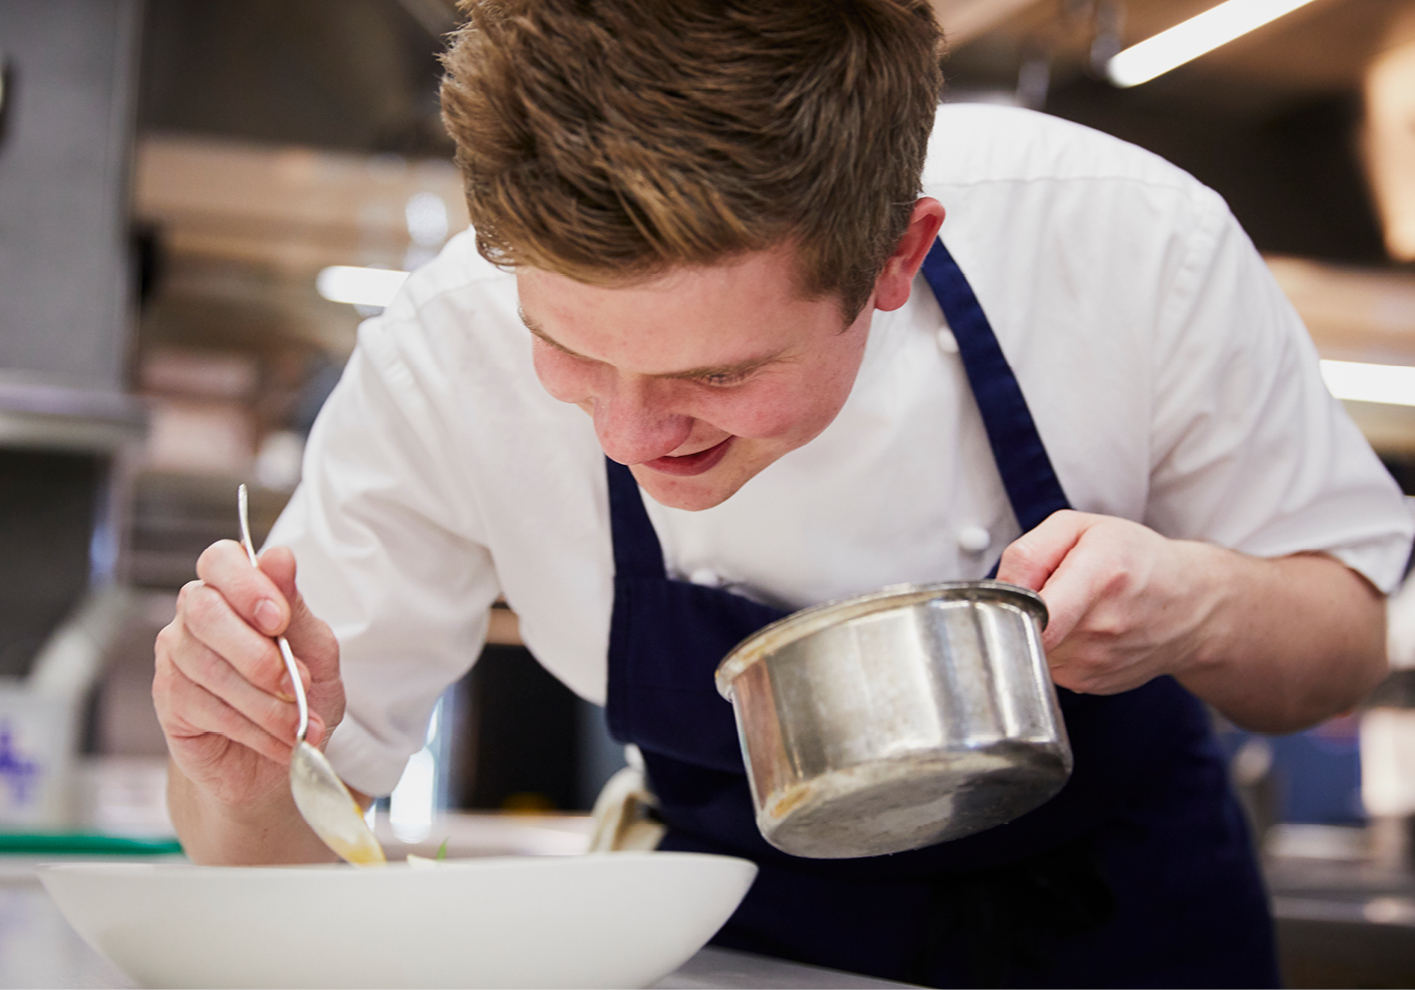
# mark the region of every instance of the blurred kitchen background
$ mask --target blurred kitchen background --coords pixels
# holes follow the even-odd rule
[[[164,744],[151,708],[152,641],[207,543],[235,535],[235,484],[251,482],[258,542],[298,482],[304,436],[354,344],[357,324],[467,220],[437,108],[438,54],[457,14],[448,0],[7,0],[0,4],[0,656],[0,826],[163,835]],[[1168,71],[1136,45],[1204,13],[1216,0],[934,0],[950,38],[948,99],[1018,104],[1087,124],[1157,151],[1223,193],[1309,325],[1329,380],[1408,494],[1415,494],[1415,0],[1267,0],[1287,14]],[[1220,726],[1269,868],[1289,981],[1296,986],[1407,986],[1415,982],[1415,884],[1411,870],[1415,791],[1415,672],[1400,669],[1360,710],[1291,737],[1259,737]],[[488,647],[471,675],[443,698],[424,749],[379,814],[407,842],[427,838],[436,814],[451,809],[533,813],[583,813],[623,756],[606,734],[601,711],[575,698],[520,647],[513,613],[496,609]],[[1415,667],[1415,614],[1393,622],[1397,665]]]

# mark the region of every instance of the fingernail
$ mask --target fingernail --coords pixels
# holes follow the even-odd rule
[[[283,676],[279,687],[276,693],[276,697],[283,701],[290,702],[295,702],[296,698],[292,679],[287,671]]]
[[[273,634],[279,629],[280,611],[273,601],[266,599],[262,599],[255,606],[254,613],[256,620],[265,632]]]

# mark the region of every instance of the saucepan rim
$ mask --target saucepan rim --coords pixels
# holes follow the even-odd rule
[[[762,628],[736,645],[718,666],[714,681],[721,696],[731,701],[731,684],[744,671],[790,643],[832,626],[846,623],[863,616],[940,600],[957,600],[1004,603],[1030,612],[1044,630],[1049,617],[1043,598],[1029,589],[1003,581],[986,580],[893,585],[862,595],[830,601],[795,612]]]

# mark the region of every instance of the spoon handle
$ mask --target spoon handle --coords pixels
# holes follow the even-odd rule
[[[297,744],[305,741],[308,727],[308,704],[300,675],[293,654],[286,638],[282,634],[276,640],[292,682],[299,714],[299,722],[296,735]],[[248,515],[248,491],[244,483],[238,487],[238,508],[242,540],[242,544],[253,567],[258,566],[251,536]]]

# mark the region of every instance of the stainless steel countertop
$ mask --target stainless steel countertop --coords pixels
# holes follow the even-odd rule
[[[1263,866],[1273,904],[1279,952],[1286,984],[1293,987],[1361,986],[1375,988],[1394,988],[1415,986],[1415,874],[1357,859],[1331,859],[1269,856]]]
[[[0,990],[11,988],[128,988],[136,986],[84,942],[64,919],[33,873],[35,863],[54,861],[56,857],[41,858],[0,856]],[[763,957],[708,947],[654,986],[674,990],[707,990],[711,988],[823,988],[827,990],[850,988],[895,988],[907,985]]]

